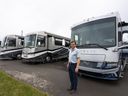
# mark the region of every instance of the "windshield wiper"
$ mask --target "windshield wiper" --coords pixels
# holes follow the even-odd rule
[[[25,46],[25,48],[34,48],[34,46]]]
[[[91,43],[93,44],[89,43],[91,44],[85,44],[77,46],[80,47],[84,47],[90,45],[90,46],[95,45],[106,50],[109,50],[105,47],[100,45],[101,44]]]
[[[105,47],[100,45],[100,44],[95,43],[93,44],[87,44],[90,45],[95,45],[106,50],[109,50]]]

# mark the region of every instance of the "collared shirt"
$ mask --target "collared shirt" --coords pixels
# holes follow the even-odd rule
[[[77,59],[80,57],[79,54],[79,50],[77,48],[71,49],[73,48],[69,49],[69,62],[72,63],[77,63]]]

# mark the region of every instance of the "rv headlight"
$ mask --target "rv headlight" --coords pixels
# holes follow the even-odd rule
[[[104,62],[102,66],[102,69],[108,69],[117,68],[118,66],[119,65],[115,62]]]

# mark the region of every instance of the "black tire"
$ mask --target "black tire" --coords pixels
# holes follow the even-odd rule
[[[45,64],[46,63],[46,59],[43,57],[41,57],[40,59],[41,61],[39,62]]]
[[[48,63],[52,62],[52,57],[49,55],[48,54],[45,58],[46,63]]]
[[[17,60],[21,60],[22,59],[21,54],[17,54],[16,58],[17,56]]]
[[[120,61],[119,62],[120,66],[119,67],[119,71],[117,72],[118,76],[118,78],[123,78],[124,76],[123,64],[122,60]]]

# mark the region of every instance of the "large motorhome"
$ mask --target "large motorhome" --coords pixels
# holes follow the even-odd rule
[[[44,62],[42,63],[51,62],[52,60],[56,60],[60,59],[65,58],[68,56],[68,49],[70,41],[70,39],[65,37],[53,34],[46,32],[42,31],[40,32],[36,32],[28,34],[25,36],[24,49],[23,48],[22,58],[23,62]]]
[[[24,37],[23,36],[13,35],[8,35],[6,36],[5,36],[4,40],[2,42],[0,52],[0,58],[3,59],[21,59],[22,49],[23,49]]]
[[[79,67],[80,73],[88,76],[92,76],[92,77],[105,79],[112,80],[117,80],[121,77],[123,77],[124,70],[125,66],[127,63],[127,59],[128,57],[124,54],[127,52],[128,42],[128,33],[123,29],[124,27],[121,22],[121,19],[118,12],[114,12],[116,13],[111,13],[103,16],[90,18],[80,23],[73,26],[71,30],[72,30],[71,34],[71,38],[72,40],[76,40],[80,54],[80,58],[81,62]]]

